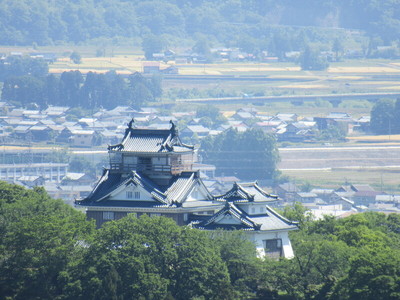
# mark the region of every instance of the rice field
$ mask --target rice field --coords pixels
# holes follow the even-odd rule
[[[400,61],[381,60],[354,60],[332,63],[327,71],[303,71],[297,64],[290,62],[224,62],[209,64],[177,64],[173,61],[165,62],[160,62],[160,68],[163,69],[175,64],[180,75],[202,75],[265,76],[271,81],[250,81],[242,82],[225,80],[208,81],[164,81],[164,90],[175,88],[191,89],[195,88],[201,90],[214,88],[238,91],[238,93],[262,93],[266,95],[305,94],[358,93],[380,91],[396,92],[400,90],[400,86],[397,79],[400,78]],[[96,47],[65,47],[64,49],[55,48],[60,55],[60,59],[50,66],[50,72],[57,73],[73,70],[78,70],[83,73],[92,72],[103,73],[113,69],[120,74],[127,74],[143,71],[144,56],[138,49],[118,48],[106,51],[106,57],[95,57]],[[74,64],[70,61],[69,56],[72,51],[77,51],[82,54],[82,64]]]
[[[381,190],[387,193],[398,193],[400,190],[400,168],[388,170],[383,168],[374,170],[360,168],[358,169],[347,169],[315,170],[282,171],[282,174],[290,177],[298,183],[305,183],[307,182],[314,186],[318,186],[330,188],[335,188],[346,183],[369,184],[379,191]]]
[[[400,142],[400,135],[398,134],[396,135],[386,135],[366,136],[353,136],[347,137],[347,140],[355,142],[358,142],[363,143],[361,142],[370,143],[381,143],[385,142],[387,146],[391,143],[396,143]]]

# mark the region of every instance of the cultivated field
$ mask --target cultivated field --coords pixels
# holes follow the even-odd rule
[[[370,184],[379,190],[381,188],[388,192],[400,191],[400,143],[391,145],[372,145],[356,146],[300,148],[281,148],[280,151],[281,160],[279,168],[283,174],[294,178],[298,182],[308,182],[313,185],[320,186],[336,187],[346,182]]]

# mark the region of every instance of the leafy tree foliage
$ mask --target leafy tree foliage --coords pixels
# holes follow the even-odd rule
[[[328,68],[329,64],[326,58],[322,57],[319,52],[309,47],[306,47],[306,48],[302,53],[300,57],[300,65],[303,71],[304,70],[324,70]]]
[[[254,51],[265,50],[281,58],[286,51],[303,49],[305,38],[311,42],[329,42],[336,38],[338,30],[330,30],[325,27],[359,29],[365,31],[369,37],[381,37],[384,44],[387,45],[398,40],[399,28],[398,0],[381,1],[365,0],[341,1],[321,1],[309,0],[298,2],[280,0],[276,1],[249,0],[201,1],[180,1],[151,0],[145,1],[105,0],[66,1],[24,0],[17,1],[5,0],[0,2],[0,43],[6,45],[44,45],[61,42],[71,43],[81,43],[100,38],[112,39],[117,37],[145,39],[149,35],[173,37],[191,39],[200,35],[206,36],[208,40],[215,40],[228,46],[242,45],[244,49]],[[319,25],[325,29],[316,29]]]
[[[332,50],[335,54],[335,60],[338,61],[340,60],[340,56],[341,54],[344,50],[344,46],[342,40],[341,40],[338,38],[337,37],[334,41],[332,46]]]
[[[0,295],[5,298],[20,299],[55,299],[62,285],[59,281],[59,275],[78,254],[80,249],[77,243],[88,238],[93,230],[95,225],[86,221],[83,214],[57,200],[51,199],[42,188],[30,190],[0,182]]]
[[[201,105],[203,106],[199,106],[196,110],[196,117],[199,118],[207,118],[211,123],[212,124],[218,125],[226,122],[226,118],[222,115],[217,107],[210,105]],[[206,121],[202,121],[206,123],[208,122]],[[208,126],[206,127],[210,127],[212,126]]]
[[[75,269],[71,269],[71,278],[81,278],[77,285],[86,287],[74,295],[69,295],[75,299],[109,299],[115,296],[121,299],[162,299],[167,293],[175,299],[191,299],[202,296],[208,299],[222,299],[224,294],[229,292],[229,274],[219,254],[218,250],[204,232],[197,231],[178,226],[170,219],[158,217],[154,218],[143,216],[139,219],[132,216],[108,224],[98,231],[95,239],[85,257]]]
[[[153,54],[158,53],[159,53],[163,50],[165,42],[164,41],[162,37],[154,35],[155,34],[150,34],[143,37],[142,44],[142,48],[144,52],[146,59],[150,60],[153,59]]]
[[[3,86],[2,95],[2,99],[6,99],[9,101],[14,102],[25,103],[23,104],[35,103],[39,105],[43,105],[43,99],[44,81],[36,77],[29,75],[26,75],[18,77],[11,77],[5,80]]]
[[[229,130],[215,137],[208,137],[202,140],[201,147],[204,161],[208,163],[215,164],[217,169],[217,173],[227,176],[236,176],[244,180],[257,178],[262,180],[267,179],[272,179],[276,174],[276,165],[279,159],[279,155],[274,137],[265,133],[260,130],[253,129],[240,133],[233,129]]]
[[[371,116],[370,127],[372,132],[376,134],[390,134],[400,132],[399,121],[398,121],[400,114],[400,109],[399,111],[400,104],[400,100],[397,100],[397,103],[395,105],[394,101],[386,99],[381,99],[374,105],[371,111]]]
[[[2,99],[8,101],[14,101],[24,106],[33,102],[42,107],[49,105],[66,105],[72,107],[82,107],[86,109],[90,109],[102,107],[109,109],[113,108],[118,105],[130,105],[135,107],[139,107],[144,103],[154,101],[161,96],[162,91],[161,86],[161,78],[157,77],[146,78],[136,72],[126,80],[121,76],[112,71],[102,74],[90,72],[85,77],[78,71],[70,71],[68,72],[63,72],[60,77],[51,74],[46,77],[37,77],[30,75],[15,77],[11,77],[5,80],[2,92]]]
[[[330,125],[325,129],[321,130],[318,135],[317,138],[322,141],[337,141],[344,140],[344,139],[346,136],[345,130],[343,129],[339,126]]]
[[[82,60],[80,53],[79,53],[75,51],[74,50],[70,56],[70,60],[71,59],[73,63],[78,64],[79,64],[83,61]]]
[[[4,60],[0,60],[0,81],[3,81],[11,77],[29,76],[40,77],[40,78],[45,77],[48,73],[48,65],[43,59],[35,58],[31,58],[27,56],[20,57],[18,56],[11,56]]]
[[[277,295],[286,295],[291,299],[396,299],[399,290],[398,283],[399,270],[398,255],[399,240],[398,231],[399,217],[395,214],[387,216],[381,213],[370,212],[354,215],[340,220],[326,216],[323,220],[314,221],[308,220],[300,231],[290,234],[296,257],[291,260],[286,260],[265,264],[265,268],[258,293],[262,295],[273,295],[272,299],[286,299]]]
[[[94,223],[87,221],[83,214],[57,200],[52,199],[40,188],[29,190],[18,186],[0,182],[0,296],[5,299],[207,299],[322,299],[367,299],[399,299],[400,265],[400,215],[371,212],[353,215],[343,219],[328,217],[315,221],[308,218],[307,211],[298,204],[283,213],[303,221],[300,231],[291,233],[291,239],[296,255],[294,259],[277,261],[256,259],[254,245],[246,239],[244,233],[217,231],[210,233],[176,225],[172,219],[143,216],[136,218],[133,214],[119,220],[106,223],[101,229],[95,230]]]
[[[291,205],[289,205],[285,206],[282,212],[282,215],[288,219],[294,221],[298,222],[300,228],[307,227],[313,219],[312,215],[310,210],[304,207],[301,203],[297,202],[296,202]]]
[[[259,261],[256,257],[254,245],[250,242],[242,232],[232,232],[216,231],[211,233],[212,240],[219,249],[221,257],[226,264],[230,277],[230,282],[233,289],[232,298],[239,299],[244,299],[254,297],[254,293],[258,288],[259,280],[257,279],[261,274],[261,270]]]

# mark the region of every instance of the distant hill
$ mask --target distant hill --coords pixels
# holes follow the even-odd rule
[[[82,43],[101,38],[111,39],[116,37],[129,38],[139,38],[151,34],[158,36],[162,35],[166,38],[196,39],[202,35],[227,46],[242,46],[256,43],[259,48],[272,49],[271,43],[279,44],[276,36],[285,38],[284,32],[290,36],[293,32],[285,26],[303,27],[308,26],[326,28],[345,28],[363,30],[368,36],[380,38],[382,44],[388,44],[398,38],[400,31],[399,21],[400,0],[377,1],[373,0],[305,0],[301,1],[279,0],[228,0],[222,1],[200,0],[155,0],[151,1],[139,0],[68,0],[64,1],[32,0],[0,0],[0,44],[5,45],[47,45],[55,43]],[[306,31],[304,36],[296,32],[300,39],[324,39],[322,35]]]

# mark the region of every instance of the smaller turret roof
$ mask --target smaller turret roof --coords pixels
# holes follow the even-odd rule
[[[193,228],[208,230],[220,229],[233,230],[237,230],[237,229],[249,231],[267,231],[294,230],[298,229],[297,222],[293,222],[283,217],[268,206],[266,206],[266,213],[255,216],[250,216],[238,206],[231,202],[226,202],[225,206],[220,210],[210,217],[199,220],[195,220],[191,224]]]
[[[271,195],[266,192],[259,186],[257,182],[243,183],[239,184],[235,182],[232,187],[229,191],[222,195],[215,196],[215,200],[218,201],[241,202],[275,202],[279,200],[278,196]]]

